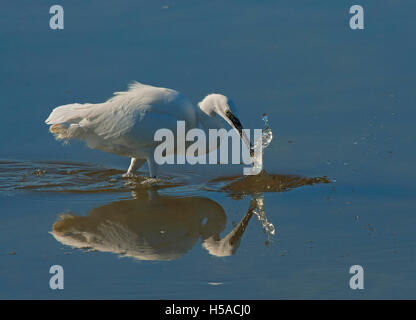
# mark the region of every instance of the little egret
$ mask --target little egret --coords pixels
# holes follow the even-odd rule
[[[64,140],[77,139],[85,141],[88,147],[132,158],[127,173],[122,176],[130,176],[147,161],[150,177],[157,177],[157,165],[154,159],[154,149],[162,142],[154,140],[154,135],[157,130],[163,128],[171,129],[176,135],[177,121],[185,121],[186,131],[196,127],[202,129],[208,134],[209,129],[220,129],[224,127],[223,119],[237,131],[243,141],[250,150],[251,157],[254,153],[253,149],[240,121],[236,116],[234,104],[228,97],[220,94],[208,94],[196,107],[183,95],[179,91],[133,82],[126,92],[115,92],[113,97],[103,103],[94,104],[90,103],[80,104],[76,103],[60,106],[54,109],[45,122],[50,126],[49,130],[57,140]]]

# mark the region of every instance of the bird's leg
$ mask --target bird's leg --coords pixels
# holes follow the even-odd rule
[[[147,160],[148,165],[149,169],[149,176],[152,178],[156,178],[157,172],[157,165],[154,160],[153,158],[149,157]]]
[[[131,162],[127,172],[124,175],[123,173],[123,177],[129,177],[133,176],[135,171],[146,161],[142,159],[132,158],[131,157]]]

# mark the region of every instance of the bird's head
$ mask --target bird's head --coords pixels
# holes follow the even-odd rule
[[[232,100],[224,95],[218,94],[208,94],[199,104],[200,109],[206,114],[211,117],[218,115],[224,119],[230,126],[236,130],[247,147],[250,151],[250,156],[254,157],[254,150],[253,146],[250,142],[246,134],[243,130],[243,126],[237,116],[237,112],[234,104]]]

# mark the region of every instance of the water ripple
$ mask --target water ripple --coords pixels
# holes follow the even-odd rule
[[[319,183],[330,183],[326,177],[315,177],[311,178],[293,175],[268,174],[264,171],[258,175],[250,176],[227,176],[215,177],[188,172],[174,173],[167,175],[162,175],[157,179],[148,179],[144,173],[128,179],[122,177],[123,171],[92,164],[56,161],[10,161],[1,160],[0,165],[0,192],[18,192],[19,190],[37,192],[78,193],[117,193],[136,192],[165,189],[166,192],[180,196],[186,196],[192,194],[201,194],[208,191],[224,192],[234,198],[241,198],[250,194],[266,192],[281,192],[307,185],[313,185]]]

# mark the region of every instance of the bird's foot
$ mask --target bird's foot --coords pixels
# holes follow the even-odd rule
[[[133,178],[135,175],[131,172],[127,172],[123,174],[122,177],[125,178]]]

